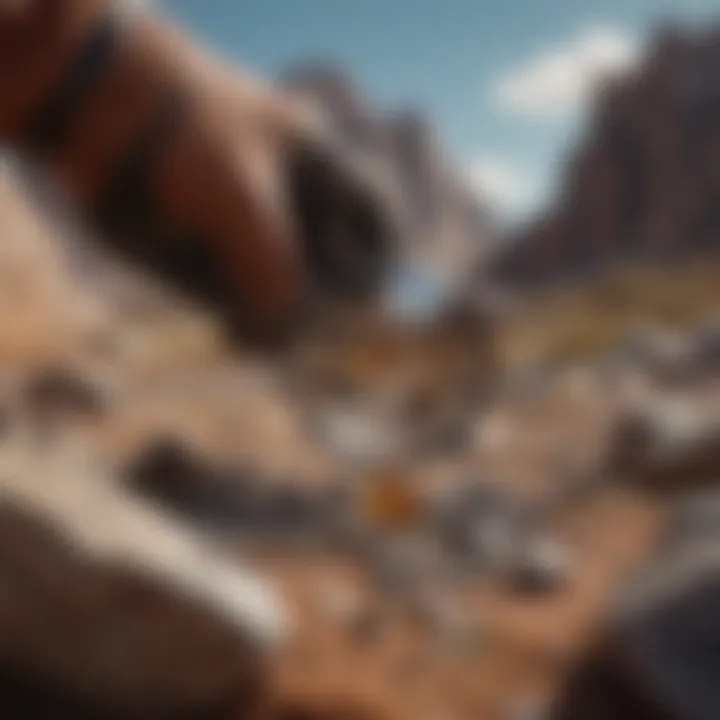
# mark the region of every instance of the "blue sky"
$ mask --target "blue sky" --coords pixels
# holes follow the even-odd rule
[[[409,105],[422,107],[439,128],[447,150],[501,210],[517,218],[539,205],[551,190],[560,157],[580,123],[588,89],[602,72],[619,72],[632,65],[649,30],[660,20],[673,17],[696,23],[720,14],[720,0],[412,0],[163,0],[165,11],[230,57],[271,76],[300,59],[333,58],[346,68],[375,101],[388,110]]]

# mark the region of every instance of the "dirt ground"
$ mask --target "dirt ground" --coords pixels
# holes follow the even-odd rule
[[[559,523],[581,561],[570,586],[545,599],[520,599],[501,587],[469,588],[460,593],[481,635],[471,644],[436,637],[430,632],[402,622],[382,628],[371,638],[357,639],[348,625],[328,615],[316,596],[323,582],[342,583],[345,588],[363,598],[363,579],[344,564],[306,558],[280,562],[278,572],[300,611],[300,633],[278,665],[279,684],[289,696],[311,697],[330,702],[334,696],[367,699],[378,706],[378,717],[473,720],[536,717],[523,712],[541,711],[558,690],[576,658],[597,631],[613,591],[651,545],[659,510],[632,498],[608,495]]]
[[[297,635],[276,661],[276,681],[284,694],[324,703],[355,697],[377,708],[378,716],[406,720],[507,720],[528,718],[555,693],[573,659],[595,632],[616,586],[649,549],[663,509],[652,500],[610,488],[557,515],[552,527],[572,550],[574,568],[568,585],[541,599],[522,597],[493,581],[458,588],[453,597],[475,630],[459,637],[440,637],[383,604],[380,620],[362,618],[374,601],[361,568],[353,567],[346,559],[307,552],[266,557],[259,561],[280,583],[295,612]],[[178,433],[225,461],[241,462],[274,477],[293,478],[302,483],[321,483],[343,471],[341,463],[304,438],[301,423],[284,401],[271,373],[228,349],[216,324],[209,318],[108,269],[101,271],[70,261],[47,241],[48,230],[18,201],[10,186],[0,185],[0,378],[9,393],[28,372],[51,365],[70,366],[110,387],[112,412],[77,429],[113,462],[128,457],[152,437]],[[591,463],[606,428],[606,398],[577,390],[583,383],[569,383],[564,391],[534,403],[501,406],[478,426],[477,442],[460,464],[464,471],[503,483],[521,495],[538,498],[553,491],[559,463]]]

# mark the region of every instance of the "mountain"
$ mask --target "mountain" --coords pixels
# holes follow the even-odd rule
[[[490,244],[491,226],[489,212],[441,146],[431,123],[419,112],[408,110],[397,113],[385,113],[378,109],[342,71],[330,63],[310,63],[291,69],[283,79],[285,84],[320,107],[332,130],[337,143],[354,164],[362,169],[371,185],[380,191],[393,214],[399,229],[400,252],[405,261],[431,265],[439,272],[459,283],[482,263]]]
[[[632,73],[600,88],[583,138],[569,156],[557,201],[548,211],[505,240],[504,249],[493,261],[493,272],[499,279],[517,285],[544,284],[585,275],[619,264],[675,261],[720,250],[720,25],[700,30],[674,27],[658,30],[643,60]]]

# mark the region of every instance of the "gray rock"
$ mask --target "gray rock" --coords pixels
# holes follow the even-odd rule
[[[696,544],[700,542],[720,542],[720,492],[714,489],[695,491],[680,499],[670,513],[662,533],[661,542],[661,547],[670,552],[675,552],[690,545]]]
[[[680,524],[642,571],[633,578],[621,592],[613,605],[602,640],[579,665],[559,699],[552,717],[558,720],[629,718],[648,720],[713,720],[720,717],[720,663],[717,649],[720,644],[720,542],[716,536],[694,535],[694,529],[681,526],[696,514],[698,505],[682,508]]]
[[[619,346],[609,362],[616,369],[639,370],[647,374],[657,381],[664,383],[673,383],[686,379],[692,372],[692,355],[686,343],[678,336],[662,328],[648,326],[637,328],[631,332]]]
[[[706,374],[709,372],[716,372],[720,371],[720,319],[716,318],[698,328],[695,332],[691,340],[691,353],[693,369],[699,374]]]
[[[249,478],[241,479],[238,474],[232,473],[199,452],[182,439],[171,437],[153,439],[130,461],[124,473],[130,488],[159,501],[171,509],[201,520],[219,520],[229,515],[238,520],[250,520],[258,502],[256,484]]]
[[[414,265],[415,259],[427,262],[448,278],[469,278],[484,262],[493,232],[489,214],[441,148],[433,128],[420,113],[408,112],[392,117],[379,113],[349,78],[331,63],[316,62],[295,67],[283,78],[291,89],[314,102],[323,113],[338,151],[381,197],[399,231],[395,247],[403,265]]]
[[[436,500],[433,521],[442,549],[459,568],[473,573],[486,571],[505,565],[528,530],[528,521],[523,513],[498,487],[488,484],[466,483],[444,493]]]
[[[528,543],[524,549],[516,557],[509,568],[508,579],[510,588],[516,593],[526,597],[534,597],[547,595],[565,587],[572,577],[573,565],[572,556],[569,548],[558,541],[545,537],[539,537]]]
[[[648,413],[640,411],[630,411],[619,415],[612,429],[605,463],[607,472],[613,475],[625,475],[634,473],[645,466],[650,460],[658,439],[658,432],[652,418]]]
[[[667,402],[651,407],[631,411],[620,416],[612,432],[605,464],[605,472],[648,488],[665,489],[676,487],[692,487],[714,481],[720,472],[720,424],[716,418],[705,413],[701,407],[681,403]]]
[[[329,531],[337,509],[335,498],[330,494],[310,491],[291,481],[271,481],[256,471],[241,467],[228,467],[201,453],[184,441],[176,438],[158,438],[147,445],[128,465],[124,473],[127,483],[133,490],[153,498],[172,510],[194,521],[219,529],[245,534],[260,540],[313,541],[323,532]]]

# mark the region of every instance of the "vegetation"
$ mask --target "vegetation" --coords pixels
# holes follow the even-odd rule
[[[504,361],[512,367],[542,361],[559,362],[588,359],[610,348],[640,324],[654,323],[673,329],[687,328],[720,313],[720,264],[710,261],[701,264],[697,262],[667,267],[628,268],[588,281],[542,291],[536,291],[522,299],[501,324],[499,352]]]

